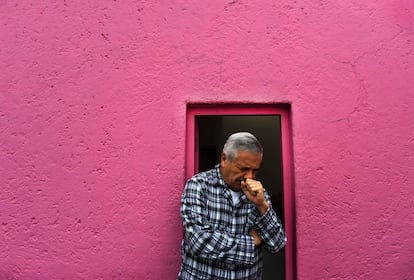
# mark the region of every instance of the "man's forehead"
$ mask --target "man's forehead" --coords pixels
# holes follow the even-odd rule
[[[254,164],[255,166],[258,162],[260,165],[260,163],[262,159],[262,154],[260,153],[254,153],[247,151],[243,150],[239,150],[237,153],[235,159],[234,157],[234,161],[236,161],[239,163],[241,163],[249,165]]]

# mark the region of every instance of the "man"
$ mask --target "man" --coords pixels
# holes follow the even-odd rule
[[[231,135],[225,143],[221,157],[221,163],[211,170],[197,174],[188,180],[182,195],[180,212],[183,220],[184,234],[181,251],[182,257],[182,265],[177,279],[187,280],[192,279],[225,279],[256,280],[261,279],[262,271],[262,247],[272,253],[278,252],[286,243],[286,237],[281,224],[272,208],[270,198],[260,181],[255,181],[255,176],[261,164],[263,153],[262,147],[258,140],[251,134],[247,132],[241,132]]]

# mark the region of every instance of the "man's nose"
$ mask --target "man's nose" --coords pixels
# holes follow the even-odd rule
[[[247,171],[244,177],[246,179],[253,179],[255,178],[255,174],[253,170],[248,170],[250,171]]]

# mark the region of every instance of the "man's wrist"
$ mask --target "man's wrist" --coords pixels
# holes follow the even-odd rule
[[[265,214],[269,208],[270,207],[268,203],[266,202],[261,205],[258,205],[257,207],[259,211],[259,212],[262,216],[265,215]]]

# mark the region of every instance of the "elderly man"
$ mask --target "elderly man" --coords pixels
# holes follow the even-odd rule
[[[221,163],[211,170],[197,174],[188,180],[182,195],[180,209],[183,222],[184,234],[181,251],[182,257],[182,265],[177,279],[183,280],[196,279],[212,279],[257,280],[262,278],[262,252],[263,248],[272,253],[277,252],[286,245],[286,237],[281,224],[271,204],[270,198],[260,181],[255,180],[256,174],[260,167],[263,155],[263,149],[256,137],[247,132],[240,132],[232,135],[228,138],[224,146],[221,157]]]

